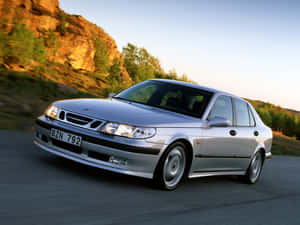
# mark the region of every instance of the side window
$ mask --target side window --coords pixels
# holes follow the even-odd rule
[[[231,98],[227,96],[222,96],[218,97],[211,111],[208,119],[210,120],[211,119],[215,117],[221,117],[226,119],[229,120],[231,125],[232,125],[233,118],[232,103]]]
[[[248,104],[248,108],[250,120],[250,126],[254,127],[255,126],[255,122],[254,118],[253,113],[249,105]]]
[[[236,99],[234,99],[234,103],[236,112],[236,120],[237,126],[250,126],[250,119],[249,115],[248,104],[246,102]]]

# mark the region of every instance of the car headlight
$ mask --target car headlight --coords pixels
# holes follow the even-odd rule
[[[45,114],[45,115],[53,119],[56,119],[57,121],[58,117],[58,116],[60,109],[59,107],[52,105],[51,105],[46,109]]]
[[[121,124],[113,122],[107,122],[100,130],[100,131],[108,134],[114,135],[131,138],[142,139],[153,137],[156,133],[156,129],[155,128],[137,127],[129,125]]]

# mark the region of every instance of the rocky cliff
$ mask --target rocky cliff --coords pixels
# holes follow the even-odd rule
[[[96,67],[95,64],[95,56],[96,50],[95,41],[98,37],[103,41],[107,49],[108,63],[111,67],[115,61],[119,63],[123,80],[130,80],[130,78],[123,63],[123,58],[118,50],[114,39],[104,32],[104,30],[96,25],[88,21],[81,16],[68,14],[59,8],[59,4],[58,0],[0,0],[0,15],[2,29],[9,30],[16,21],[23,24],[29,29],[38,37],[43,37],[46,43],[47,53],[47,60],[53,62],[70,66],[71,67],[76,70],[80,70],[84,72],[94,72]],[[47,38],[51,36],[56,40],[54,44],[47,44]]]

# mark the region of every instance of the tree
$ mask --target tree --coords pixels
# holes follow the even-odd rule
[[[144,80],[155,78],[166,79],[179,80],[187,82],[196,83],[190,80],[189,80],[186,74],[183,74],[179,77],[177,73],[174,69],[166,73],[161,66],[159,59],[153,56],[144,48],[139,48],[129,42],[126,47],[123,48],[122,54],[124,58],[124,61],[126,68],[134,83],[137,83]]]
[[[284,134],[288,136],[293,136],[295,133],[295,129],[293,117],[287,114],[284,114],[284,125],[282,130],[283,134]]]
[[[185,82],[189,82],[189,80],[186,74],[181,74],[183,75],[179,77],[180,80]]]
[[[260,116],[262,120],[266,125],[271,127],[272,125],[272,119],[271,115],[267,109],[263,108],[259,108],[258,110],[257,108],[257,111]]]
[[[171,69],[166,76],[167,79],[177,80],[178,79],[178,75],[175,69]]]
[[[299,140],[300,142],[300,120],[298,120],[298,123],[296,125],[296,135],[295,135],[298,141]]]
[[[128,43],[126,47],[123,48],[122,54],[124,57],[124,63],[130,76],[135,83],[145,80],[154,78],[159,74],[161,75],[165,73],[164,72],[162,68],[158,59],[153,56],[144,48],[139,48],[136,46],[132,44]]]
[[[126,67],[127,71],[134,82],[139,82],[138,67],[138,49],[135,45],[128,43],[126,47],[123,48],[122,54],[124,58],[124,63]]]
[[[252,104],[261,117],[264,122],[274,130],[281,132],[286,135],[292,137],[296,137],[300,140],[300,119],[299,114],[294,113],[275,105],[268,103],[263,103],[259,102],[251,101]]]
[[[110,68],[108,77],[107,78],[109,84],[112,90],[112,92],[117,92],[116,89],[120,89],[117,87],[121,86],[122,81],[121,76],[121,70],[120,66],[121,66],[119,61],[117,60],[119,59],[115,59],[113,64]]]
[[[272,128],[273,130],[282,131],[284,127],[285,124],[284,119],[284,114],[281,112],[276,112],[278,113],[273,112],[272,117]]]

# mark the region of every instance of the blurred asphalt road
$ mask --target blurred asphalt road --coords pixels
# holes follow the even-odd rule
[[[166,224],[197,225],[204,225],[300,225],[300,158],[274,156],[265,166],[260,182],[255,185],[247,185],[232,177],[213,177],[190,180],[173,192],[168,192],[154,189],[148,180],[117,174],[86,166],[55,156],[38,149],[32,142],[32,134],[12,131],[0,131],[0,225],[98,225],[105,224],[140,225],[149,224],[162,225]]]

